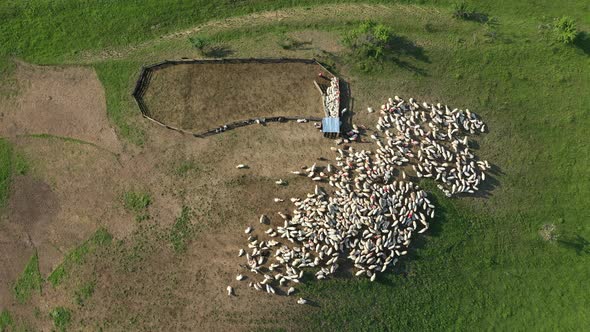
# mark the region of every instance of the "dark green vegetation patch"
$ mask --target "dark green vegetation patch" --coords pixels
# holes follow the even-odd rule
[[[149,206],[151,202],[151,198],[149,194],[145,192],[138,192],[131,191],[124,193],[123,197],[124,203],[125,208],[131,211],[136,212],[141,212]]]
[[[143,146],[145,139],[145,132],[136,122],[132,120],[133,114],[137,111],[136,106],[129,97],[129,87],[134,84],[134,80],[137,76],[142,65],[140,62],[124,61],[119,61],[115,62],[105,62],[97,64],[94,67],[105,90],[107,107],[107,114],[110,120],[115,124],[118,134],[126,140],[138,146]]]
[[[181,177],[185,177],[191,174],[195,174],[204,169],[199,163],[192,159],[182,159],[173,163],[172,168],[172,173],[176,176]]]
[[[556,39],[560,42],[566,44],[571,44],[575,42],[577,38],[579,38],[580,34],[577,29],[575,21],[570,17],[565,16],[556,19],[554,25],[554,30],[556,35]]]
[[[175,252],[183,252],[186,250],[189,237],[192,232],[192,226],[190,222],[191,215],[191,211],[189,207],[183,205],[181,215],[176,219],[174,224],[170,232],[170,241]]]
[[[29,165],[25,158],[20,154],[15,152],[10,142],[6,139],[0,138],[0,209],[6,205],[10,189],[11,180],[14,175],[25,175],[29,170]]]
[[[373,69],[375,63],[379,63],[391,56],[393,49],[393,45],[394,37],[392,28],[380,23],[379,24],[372,21],[368,21],[362,23],[355,28],[347,32],[341,42],[351,50],[352,61],[356,62],[358,68],[364,71],[369,71]]]
[[[69,309],[64,307],[56,307],[49,314],[52,320],[57,331],[65,331],[71,321],[71,313]]]
[[[0,208],[4,206],[8,197],[10,187],[10,183],[12,174],[12,149],[9,142],[4,139],[0,139]]]
[[[80,306],[83,306],[86,301],[87,300],[94,294],[96,283],[94,280],[92,280],[82,284],[79,289],[75,291],[74,298],[76,304]]]
[[[3,310],[0,314],[0,332],[4,332],[9,330],[7,329],[13,325],[13,320],[11,315],[9,311],[7,310]]]
[[[123,198],[124,207],[128,210],[136,213],[135,220],[139,222],[149,219],[149,215],[147,211],[148,206],[152,203],[150,194],[146,192],[141,192],[129,191],[124,193]]]
[[[84,262],[86,256],[98,248],[98,247],[107,245],[112,241],[112,236],[105,228],[99,228],[89,239],[66,255],[63,262],[51,273],[47,279],[55,287],[62,283],[74,267]]]
[[[32,295],[36,292],[40,294],[42,289],[43,278],[42,277],[39,270],[39,259],[36,251],[30,259],[25,268],[25,269],[20,277],[16,282],[14,286],[14,293],[16,298],[19,303],[26,303]]]

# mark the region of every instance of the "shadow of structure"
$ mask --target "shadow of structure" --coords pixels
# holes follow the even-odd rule
[[[345,133],[351,130],[352,128],[354,112],[353,107],[353,101],[350,89],[350,84],[341,77],[340,78],[340,106],[342,112],[345,108],[347,110],[341,114],[341,132]]]

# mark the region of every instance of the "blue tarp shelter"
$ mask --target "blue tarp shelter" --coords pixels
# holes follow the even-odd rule
[[[334,138],[338,137],[340,134],[340,118],[334,117],[324,117],[322,120],[322,133],[323,131],[325,137]]]

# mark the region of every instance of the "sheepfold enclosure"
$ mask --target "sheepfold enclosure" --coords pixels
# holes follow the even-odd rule
[[[264,118],[266,122],[304,119],[320,122],[324,114],[321,90],[327,89],[334,75],[315,60],[305,59],[224,59],[220,60],[193,60],[167,61],[143,68],[133,93],[143,115],[147,118],[169,128],[201,137],[216,133],[222,129],[229,129],[255,123],[257,119]]]

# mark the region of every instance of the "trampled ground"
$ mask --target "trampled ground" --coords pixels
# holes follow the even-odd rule
[[[105,142],[87,143],[79,139],[88,137],[84,130],[69,128],[71,139],[39,133],[61,131],[59,125],[38,130],[33,126],[18,126],[24,134],[12,137],[13,146],[32,166],[26,175],[14,175],[1,234],[12,234],[2,242],[3,280],[17,280],[35,249],[39,254],[39,271],[49,280],[43,287],[41,295],[34,293],[29,301],[44,311],[59,305],[69,306],[78,288],[87,282],[93,282],[96,294],[79,308],[75,325],[88,328],[148,328],[159,324],[162,310],[180,319],[173,323],[168,320],[167,325],[179,329],[201,326],[211,329],[248,329],[269,324],[253,305],[272,307],[274,301],[281,301],[281,311],[297,305],[285,298],[261,297],[251,292],[238,291],[238,297],[229,302],[223,290],[239,270],[237,252],[241,244],[243,224],[257,222],[260,211],[272,214],[274,206],[268,206],[274,196],[303,195],[307,182],[285,174],[295,160],[302,165],[313,163],[319,152],[329,148],[319,132],[310,124],[289,123],[243,128],[206,140],[189,139],[175,132],[155,126],[148,128],[151,147],[137,156],[125,151],[115,154],[100,146]],[[52,273],[96,231],[102,226],[121,242],[116,242],[83,259],[84,265],[74,264],[64,281],[55,286],[50,282]],[[191,208],[191,244],[179,253],[175,252],[170,238],[175,220],[180,214],[183,205]],[[11,281],[1,283],[2,305],[38,328],[49,329],[51,323],[27,310],[29,306],[15,305]],[[124,209],[123,194],[129,191],[147,192],[152,197],[147,220],[135,221],[135,214]],[[96,123],[93,116],[77,117],[76,128],[85,128]],[[118,311],[122,307],[129,308],[142,317],[142,324],[128,322],[128,311]],[[172,277],[181,287],[176,290],[161,286],[161,282]],[[257,170],[254,174],[234,169],[237,163],[246,163]],[[273,179],[280,177],[291,180],[289,188],[278,187]],[[291,150],[289,159],[276,152],[276,145]],[[65,86],[69,80],[52,77],[54,86]],[[51,86],[56,99],[69,91]],[[248,139],[239,139],[239,132],[248,133]],[[49,88],[35,90],[40,94],[47,94]],[[109,123],[103,123],[102,131],[110,129]],[[90,70],[85,79],[92,79],[93,74]],[[131,291],[135,297],[122,296]],[[100,101],[90,108],[100,108]],[[176,308],[183,302],[184,310]],[[243,321],[236,317],[250,317]],[[11,112],[5,116],[11,120]]]

